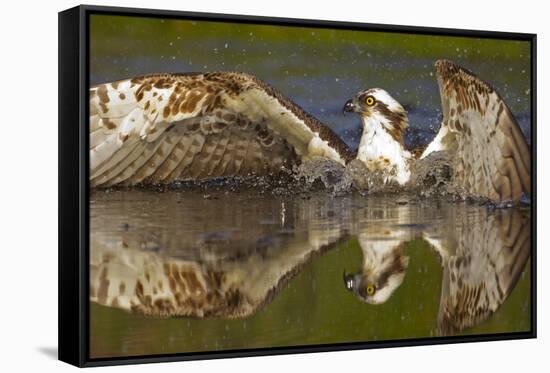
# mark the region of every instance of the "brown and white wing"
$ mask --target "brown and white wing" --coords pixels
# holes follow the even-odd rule
[[[450,255],[443,255],[443,277],[438,322],[438,332],[443,335],[449,335],[477,325],[487,319],[501,306],[511,293],[523,272],[530,254],[530,220],[521,210],[513,209],[491,211],[486,209],[481,215],[470,214],[466,211],[462,211],[456,215],[456,233],[455,240],[449,240],[443,249]]]
[[[265,175],[272,174],[305,158],[318,155],[343,163],[352,158],[348,148],[332,131],[266,84],[246,73],[165,74],[147,76],[98,85],[90,89],[90,178],[92,187],[101,186],[169,183],[175,180],[196,180],[228,176]]]
[[[226,257],[221,249],[212,252],[208,259],[194,258],[184,259],[145,249],[147,242],[121,236],[95,234],[91,237],[90,260],[90,301],[101,305],[120,309],[134,313],[157,316],[183,316],[203,318],[240,318],[249,316],[272,301],[280,291],[287,288],[288,283],[308,265],[312,260],[346,239],[347,234],[343,229],[319,227],[314,227],[296,236],[282,234],[267,245],[255,243],[255,250],[242,249],[244,254],[237,257]],[[224,242],[221,246],[230,247],[236,243]]]
[[[169,260],[156,253],[138,250],[122,242],[118,245],[91,238],[92,249],[90,253],[90,301],[103,305],[143,314],[153,314],[159,316],[169,316],[173,315],[202,317],[216,307],[216,301],[206,302],[217,290],[216,285],[219,280],[212,272],[193,262],[180,260]]]
[[[439,133],[424,153],[423,157],[433,150],[451,150],[454,154],[454,182],[466,192],[475,196],[487,198],[497,203],[504,202],[518,202],[524,193],[530,194],[531,181],[530,176],[531,168],[530,151],[525,139],[513,115],[498,93],[488,84],[469,71],[449,61],[441,60],[436,62],[437,77],[443,109],[443,120]]]

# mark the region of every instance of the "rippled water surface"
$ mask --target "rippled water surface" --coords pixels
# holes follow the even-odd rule
[[[168,191],[121,190],[93,192],[91,198],[91,236],[92,288],[101,289],[102,277],[109,280],[109,297],[91,302],[91,356],[98,357],[218,350],[414,338],[435,336],[526,331],[530,329],[529,211],[523,209],[489,210],[485,207],[435,201],[420,201],[408,196],[370,197],[351,195],[332,198],[323,193],[281,197],[249,191]],[[161,291],[154,295],[149,284],[164,278],[167,265],[180,287],[165,286],[165,293],[198,283],[195,295],[183,292],[174,317],[158,316],[162,309],[153,306]],[[121,309],[122,303],[114,304],[111,296],[119,290],[119,282],[125,282],[126,291],[141,308]],[[140,280],[153,301],[133,296],[133,284]],[[369,296],[367,286],[373,284],[376,288],[374,296]],[[215,274],[219,280],[208,282]]]

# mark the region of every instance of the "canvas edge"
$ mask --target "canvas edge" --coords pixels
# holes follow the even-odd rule
[[[81,309],[83,301],[80,286],[82,278],[82,253],[85,248],[81,246],[82,230],[81,208],[82,198],[80,194],[82,179],[80,175],[82,168],[81,155],[83,148],[79,140],[82,134],[80,107],[83,100],[80,96],[81,73],[81,7],[76,7],[58,13],[58,215],[58,360],[82,367],[85,359],[81,347],[84,336],[82,328],[82,314]]]
[[[404,25],[370,23],[312,19],[307,19],[235,14],[198,12],[174,10],[165,10],[149,8],[138,8],[103,6],[86,5],[79,6],[89,13],[154,17],[185,19],[217,21],[222,21],[238,23],[269,24],[269,25],[290,26],[358,30],[378,31],[396,33],[403,33],[451,36],[473,37],[497,39],[531,41],[537,35],[533,33],[507,32],[488,30],[446,28]]]
[[[537,337],[537,156],[536,158],[537,150],[537,59],[537,35],[532,33],[530,42],[531,46],[531,128],[531,168],[532,172],[531,183],[531,190],[532,194],[531,199],[531,331],[533,339]]]

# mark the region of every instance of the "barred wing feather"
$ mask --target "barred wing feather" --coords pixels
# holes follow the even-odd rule
[[[530,195],[530,179],[531,165],[529,148],[521,131],[513,115],[498,93],[488,84],[469,71],[448,61],[441,60],[436,62],[437,75],[443,111],[443,121],[438,134],[423,156],[434,150],[446,149],[454,152],[454,182],[466,192],[479,197],[487,198],[495,202],[518,202],[524,193]]]
[[[147,76],[98,85],[90,89],[90,176],[92,187],[102,186],[170,183],[175,180],[195,180],[229,176],[264,175],[272,174],[310,157],[321,156],[343,164],[354,157],[346,145],[327,127],[265,83],[251,75],[242,73],[220,72],[214,73],[164,74]]]
[[[466,212],[458,213],[456,217],[456,239],[448,241],[444,248],[449,255],[443,259],[443,278],[438,321],[438,332],[444,335],[453,334],[476,325],[488,319],[505,301],[511,293],[523,272],[530,254],[530,219],[517,209],[507,209],[494,211],[485,210],[485,216],[477,217]]]

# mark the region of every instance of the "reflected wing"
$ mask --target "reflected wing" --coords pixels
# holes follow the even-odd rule
[[[228,312],[235,307],[245,308],[249,305],[243,295],[231,287],[226,288],[223,296],[218,290],[223,280],[223,273],[203,267],[197,262],[167,259],[155,253],[142,251],[128,247],[123,243],[118,247],[93,239],[90,260],[90,301],[104,305],[138,313],[165,316],[173,315],[203,317],[211,315],[222,307]],[[232,302],[227,298],[232,296]]]
[[[250,75],[239,73],[216,73],[192,74],[153,75],[98,85],[90,89],[90,176],[92,186],[133,185],[140,183],[166,183],[176,180],[194,180],[226,176],[265,175],[280,171],[282,166],[291,165],[303,158],[318,155],[343,163],[352,158],[348,148],[331,130],[263,82]]]
[[[456,247],[446,247],[447,254],[443,256],[443,272],[442,292],[438,320],[438,332],[446,336],[476,325],[490,317],[510,295],[523,271],[530,253],[530,221],[520,210],[493,211],[485,211],[485,215],[462,213],[456,215],[457,226]]]
[[[470,72],[448,61],[436,61],[436,67],[444,117],[439,133],[424,153],[423,157],[435,150],[451,150],[456,153],[455,157],[454,178],[456,183],[468,193],[478,196],[488,198],[494,202],[519,201],[523,193],[530,193],[530,174],[531,168],[530,153],[524,137],[513,115],[500,96],[493,88]]]
[[[345,231],[338,229],[312,229],[307,234],[294,237],[284,234],[274,240],[279,247],[275,248],[266,247],[265,242],[260,241],[256,251],[246,255],[228,258],[222,254],[217,261],[212,254],[209,260],[184,260],[141,249],[141,245],[123,240],[115,240],[111,237],[92,236],[90,254],[90,301],[103,305],[141,314],[159,316],[186,316],[204,318],[242,318],[252,314],[272,301],[277,294],[309,263],[316,257],[335,246],[346,238]]]

